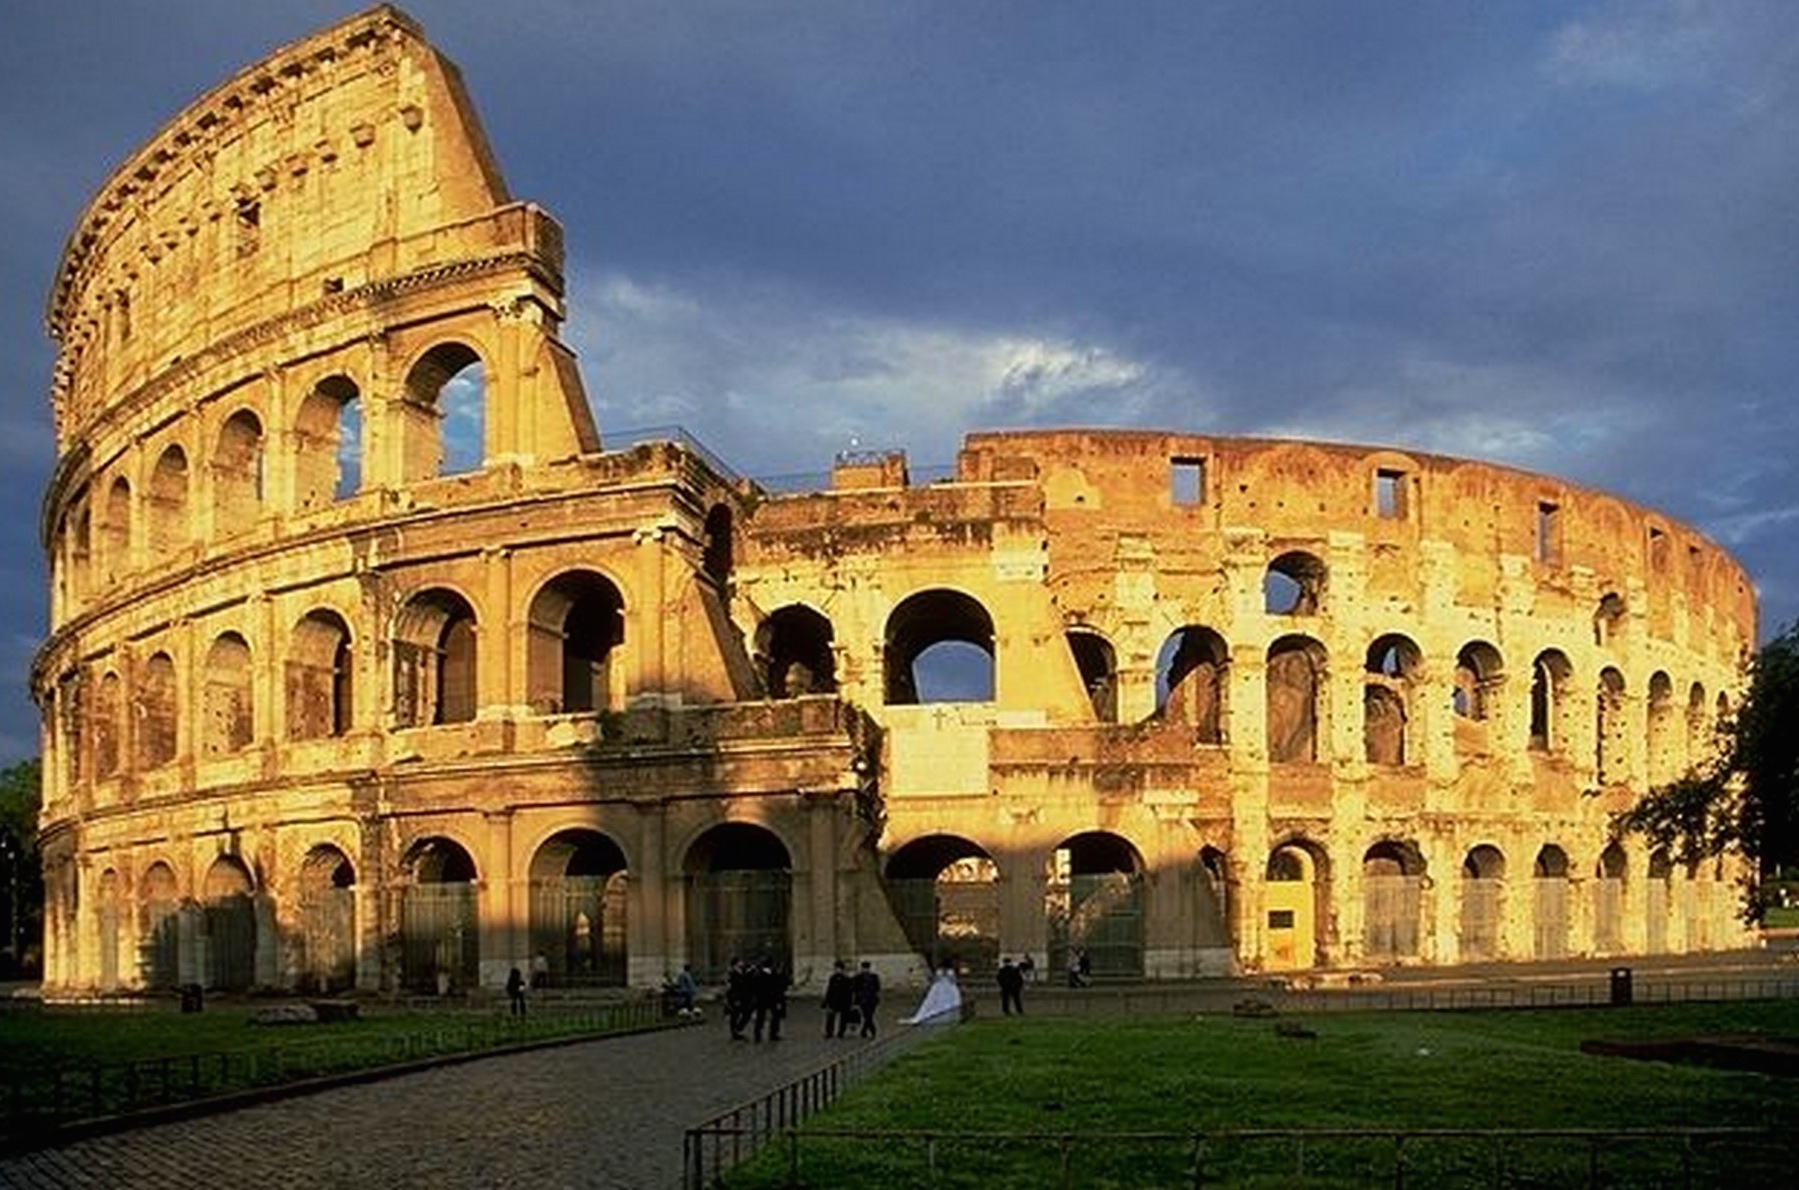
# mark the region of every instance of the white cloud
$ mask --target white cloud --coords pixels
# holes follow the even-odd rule
[[[1694,0],[1631,0],[1611,4],[1587,19],[1566,23],[1551,36],[1545,67],[1552,78],[1564,84],[1614,86],[1648,91],[1699,79],[1712,73],[1720,51],[1721,31],[1718,5]]]

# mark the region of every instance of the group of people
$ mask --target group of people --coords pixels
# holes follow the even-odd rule
[[[859,970],[853,975],[848,972],[845,961],[838,960],[826,984],[823,1001],[825,1038],[849,1038],[853,1028],[859,1028],[859,1037],[872,1039],[877,1034],[875,1013],[880,1001],[881,980],[868,961],[861,962]]]
[[[755,1042],[762,1042],[765,1032],[769,1041],[778,1041],[787,1008],[787,991],[791,981],[787,973],[769,956],[752,961],[733,958],[727,972],[725,995],[726,1014],[732,1040],[746,1040],[745,1030],[750,1028]]]

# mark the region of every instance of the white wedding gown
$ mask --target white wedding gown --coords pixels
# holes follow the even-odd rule
[[[904,1019],[901,1023],[925,1025],[951,1024],[959,1022],[961,1014],[962,997],[956,977],[952,970],[945,968],[937,973],[928,988],[925,997],[913,1015]]]

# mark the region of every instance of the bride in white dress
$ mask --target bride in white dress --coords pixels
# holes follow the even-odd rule
[[[900,1023],[926,1025],[953,1024],[961,1019],[962,996],[954,970],[946,966],[936,973],[918,1009]]]

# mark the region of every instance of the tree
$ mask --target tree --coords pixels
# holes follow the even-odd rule
[[[33,966],[35,957],[41,954],[41,929],[43,902],[41,867],[36,845],[38,815],[41,793],[41,772],[38,760],[20,762],[0,772],[0,932],[0,978],[15,976],[21,969]]]
[[[1718,726],[1718,744],[1713,761],[1694,768],[1675,782],[1656,788],[1613,821],[1617,832],[1637,831],[1685,864],[1733,851],[1745,857],[1751,869],[1745,916],[1758,921],[1762,912],[1761,885],[1785,866],[1799,861],[1799,622],[1795,622],[1761,649],[1751,664],[1749,689],[1742,702]]]

